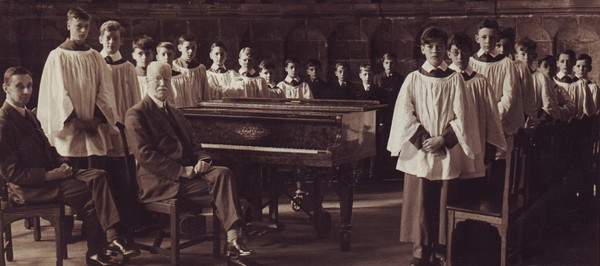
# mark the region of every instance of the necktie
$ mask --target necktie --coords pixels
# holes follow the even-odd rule
[[[489,62],[493,60],[493,58],[490,54],[486,53],[485,53],[480,57],[481,61],[485,62]]]
[[[109,56],[107,56],[104,58],[107,64],[112,64],[113,62],[112,58]]]
[[[226,71],[226,69],[222,67],[220,67],[215,71],[218,73],[225,73]]]
[[[430,74],[431,74],[435,77],[443,77],[443,72],[445,71],[441,70],[443,69],[437,68],[435,69],[431,71],[430,70]]]
[[[293,80],[289,83],[293,86],[298,86],[300,83],[298,81],[294,80]]]
[[[248,77],[252,77],[252,75],[248,72],[244,72],[244,76]]]
[[[468,81],[470,77],[466,72],[467,71],[461,71],[461,74],[466,82],[467,79]]]

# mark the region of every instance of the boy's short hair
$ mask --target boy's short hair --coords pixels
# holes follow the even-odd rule
[[[507,28],[500,28],[499,31],[499,39],[509,39],[509,41],[513,44],[516,38],[515,36],[516,36],[514,29],[515,28],[509,27],[505,27]]]
[[[317,68],[321,68],[322,66],[320,61],[316,59],[312,59],[308,60],[306,64],[306,68],[313,67]]]
[[[585,60],[587,61],[587,65],[590,66],[591,66],[592,62],[592,60],[591,56],[585,53],[580,54],[577,58],[577,61],[581,60]]]
[[[262,60],[259,65],[258,67],[260,71],[264,70],[265,69],[270,70],[274,70],[275,68],[275,66],[271,61],[267,60]]]
[[[557,54],[556,59],[557,61],[561,54],[565,54],[569,56],[569,59],[571,59],[571,61],[575,61],[576,57],[576,55],[574,51],[570,49],[564,49],[559,53]]]
[[[245,55],[251,58],[254,58],[254,50],[252,48],[248,47],[245,47],[241,49],[239,53],[239,57],[242,57],[240,56]]]
[[[114,31],[119,31],[119,32],[121,36],[124,35],[125,31],[124,27],[118,22],[113,20],[110,20],[103,23],[100,28],[100,36],[101,36],[107,31],[111,32]]]
[[[184,43],[185,42],[196,42],[196,37],[194,35],[190,34],[182,34],[178,39],[178,44],[180,45]]]
[[[133,40],[135,41],[132,42],[132,48],[134,51],[137,47],[138,48],[145,51],[146,50],[153,50],[156,46],[153,39],[150,37],[146,35],[143,35]]]
[[[210,50],[211,52],[214,48],[218,47],[222,48],[226,53],[227,51],[227,49],[224,43],[220,41],[217,41],[211,44]]]
[[[162,42],[158,44],[156,48],[158,52],[159,47],[160,48],[164,48],[168,50],[175,51],[175,49],[176,49],[174,44],[170,42]]]
[[[371,65],[367,63],[363,64],[361,64],[359,68],[361,73],[363,71],[369,71],[370,73],[371,69]]]
[[[524,51],[529,52],[535,52],[537,47],[537,43],[528,37],[524,37],[520,39],[519,40],[515,45],[515,49],[522,47]]]
[[[20,66],[15,66],[17,67],[11,67],[6,70],[4,74],[4,85],[9,86],[11,81],[11,77],[15,75],[21,75],[25,74],[31,76],[33,76],[31,72],[28,70]]]
[[[494,29],[497,31],[499,31],[499,26],[496,20],[492,19],[483,19],[478,25],[478,29],[488,28],[490,29]]]
[[[472,40],[467,34],[463,33],[453,33],[448,39],[447,46],[449,50],[452,45],[455,45],[459,50],[464,51],[466,50],[470,52],[473,48],[473,42]]]
[[[80,7],[75,7],[70,9],[69,9],[67,13],[67,19],[70,20],[73,18],[78,19],[85,20],[83,21],[88,21],[91,19],[91,15]]]
[[[289,65],[287,64],[294,63],[300,65],[300,63],[299,59],[298,59],[294,57],[288,57],[284,59],[283,66],[285,68]]]
[[[538,60],[538,66],[545,62],[550,66],[551,71],[553,71],[555,72],[557,67],[556,62],[556,60],[554,56],[552,55],[546,55]]]
[[[448,43],[447,42],[448,37],[446,32],[436,27],[430,27],[425,29],[421,35],[420,40],[421,45],[429,44],[434,40],[439,40],[444,44]]]
[[[343,67],[347,69],[350,69],[350,65],[347,62],[343,61],[342,62],[338,62],[335,64],[335,68],[333,69],[337,70],[339,67]]]
[[[393,53],[389,52],[391,53],[386,53],[382,55],[381,61],[387,60],[396,61],[397,61],[397,55]]]

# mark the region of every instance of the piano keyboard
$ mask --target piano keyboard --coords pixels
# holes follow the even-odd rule
[[[270,147],[256,146],[234,145],[227,144],[223,144],[201,143],[202,148],[212,149],[229,150],[255,151],[266,152],[290,153],[301,154],[317,154],[321,151],[317,150],[305,149],[290,148]],[[324,150],[320,152],[325,152]]]

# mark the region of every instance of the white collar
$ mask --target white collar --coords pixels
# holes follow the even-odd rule
[[[345,82],[341,82],[338,78],[338,84],[341,86],[343,86],[345,83],[347,86],[348,82],[344,81]]]
[[[468,65],[464,70],[461,70],[458,66],[453,63],[448,67],[458,73],[462,73],[463,71],[469,75],[470,77],[474,71],[471,66],[472,65]]]
[[[252,68],[249,69],[249,70],[246,68],[240,68],[239,70],[239,74],[244,75],[246,72],[250,74],[251,75],[253,75],[257,72]]]
[[[20,107],[15,104],[8,98],[7,97],[5,101],[18,111],[18,112],[21,116],[25,117],[26,113],[26,108],[22,107]]]
[[[114,63],[122,59],[122,54],[121,56],[120,51],[115,52],[117,53],[112,54],[108,54],[108,51],[105,49],[103,49],[100,53],[104,58],[108,56],[110,56]]]
[[[227,71],[227,69],[225,65],[222,65],[220,66],[214,63],[211,66],[211,70],[215,71],[215,72],[220,68],[226,69],[224,70]]]
[[[148,95],[153,101],[157,106],[160,109],[164,108],[165,103],[166,105],[166,100],[164,101],[162,101],[156,98],[152,95],[149,92]]]
[[[286,76],[285,80],[283,80],[289,83],[291,83],[294,79],[294,81],[299,82],[301,81],[299,77],[293,78],[289,76]]]
[[[425,61],[425,63],[421,66],[425,71],[430,72],[436,68],[432,65],[427,61]],[[437,68],[442,69],[440,70],[446,71],[446,70],[448,67],[447,63],[444,61],[442,61],[442,62]]]
[[[566,76],[571,77],[569,78],[573,78],[573,76],[569,74],[565,74],[564,72],[559,72],[555,75],[560,79],[561,79]]]
[[[483,50],[484,49],[480,49],[477,53],[477,56],[480,57],[485,53]],[[496,56],[495,51],[493,51],[489,53],[491,56],[496,57],[497,55]]]
[[[366,83],[368,84],[362,83],[363,89],[365,89],[365,92],[368,87],[370,90],[371,85],[371,84]]]

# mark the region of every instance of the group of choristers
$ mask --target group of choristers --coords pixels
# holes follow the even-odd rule
[[[155,59],[171,66],[170,92],[166,102],[173,107],[188,107],[204,100],[217,100],[227,97],[366,100],[376,100],[389,105],[389,111],[382,114],[388,149],[393,157],[397,156],[396,169],[405,173],[401,233],[401,241],[415,242],[412,264],[425,265],[435,257],[437,244],[445,243],[444,212],[450,180],[470,181],[485,176],[486,165],[506,158],[512,146],[512,136],[520,127],[533,126],[545,120],[563,120],[596,113],[600,108],[598,88],[588,77],[593,59],[587,54],[576,55],[572,50],[565,50],[554,56],[545,56],[536,62],[536,43],[527,37],[521,38],[513,45],[515,37],[505,34],[494,20],[482,20],[474,37],[479,49],[473,51],[473,40],[465,33],[456,33],[448,37],[446,32],[436,27],[426,28],[420,37],[421,51],[426,60],[420,68],[408,74],[405,78],[394,70],[398,59],[390,52],[382,56],[381,63],[384,71],[373,75],[371,64],[362,64],[359,70],[360,85],[350,82],[350,66],[344,62],[335,63],[335,81],[325,82],[321,77],[321,63],[316,59],[309,60],[303,69],[299,60],[292,57],[284,59],[285,78],[277,84],[274,75],[276,65],[268,60],[262,60],[255,70],[255,52],[249,47],[242,48],[238,55],[239,71],[229,69],[225,66],[228,50],[222,42],[214,42],[210,48],[211,67],[207,68],[195,59],[198,48],[194,36],[184,33],[176,43],[162,42],[156,45],[151,37],[144,35],[134,40],[132,56],[135,61],[135,66],[124,59],[119,50],[123,42],[124,27],[112,20],[102,24],[99,39],[103,47],[100,53],[91,49],[85,42],[89,25],[69,24],[70,38],[49,54],[41,78],[37,116],[46,135],[59,154],[71,158],[85,167],[111,168],[106,166],[127,156],[112,125],[123,120],[127,110],[145,97],[148,84],[146,68]],[[445,62],[447,56],[451,61],[450,66]]]

